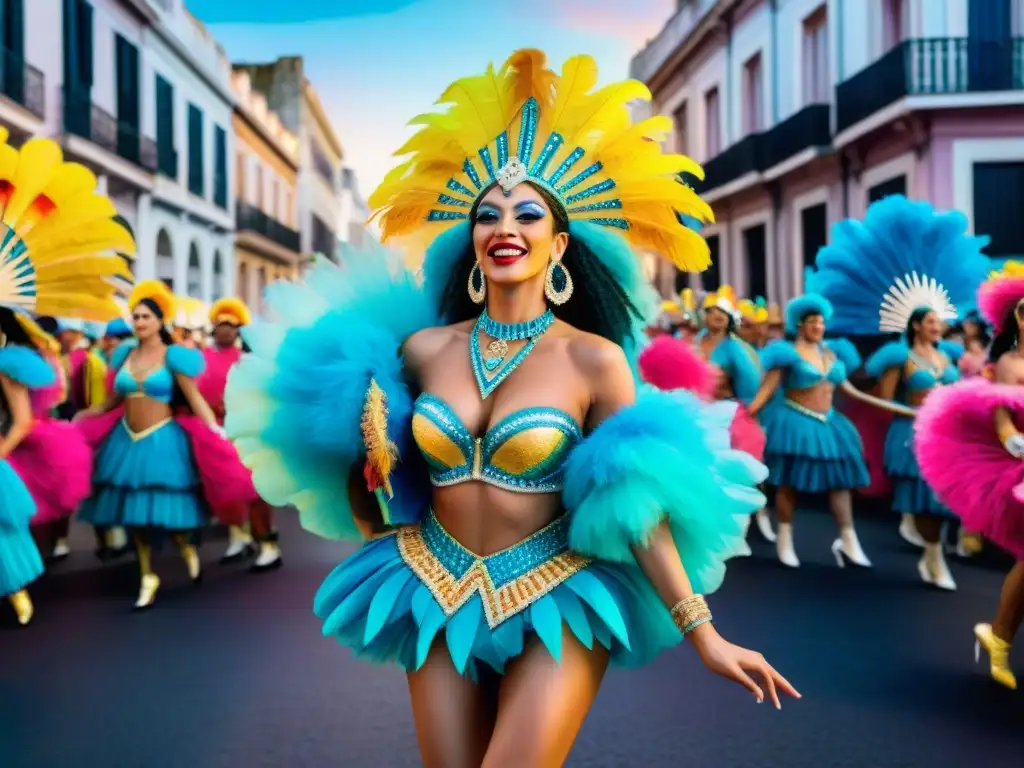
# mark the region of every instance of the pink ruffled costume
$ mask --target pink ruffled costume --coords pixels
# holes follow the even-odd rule
[[[205,370],[197,382],[200,392],[213,411],[219,424],[223,425],[225,416],[224,395],[229,371],[241,358],[241,350],[233,346],[224,348],[213,346],[202,351],[206,366]],[[235,451],[232,475],[249,477],[249,483],[243,488],[240,484],[238,488],[243,492],[240,497],[223,502],[226,508],[213,510],[215,515],[219,520],[247,520],[251,504],[260,498],[251,482],[251,472],[243,464]]]
[[[1004,407],[1010,411],[1018,429],[1024,431],[1024,385],[996,384],[981,376],[933,391],[920,409],[916,420],[914,446],[922,476],[938,496],[962,521],[966,529],[983,534],[986,539],[1003,548],[1021,561],[1024,557],[1024,462],[1008,453],[997,433],[994,419],[997,408]],[[998,332],[1007,316],[1024,296],[1024,276],[989,280],[979,291],[979,309]]]
[[[9,462],[26,485],[36,504],[36,512],[30,521],[33,526],[51,523],[70,517],[91,492],[92,458],[91,448],[79,431],[72,424],[51,418],[50,411],[63,400],[66,387],[65,375],[60,361],[50,357],[43,357],[55,372],[55,384],[45,388],[30,390],[31,405],[35,421],[31,430],[9,457]]]
[[[706,400],[713,400],[718,386],[720,373],[708,362],[695,352],[689,343],[665,334],[654,339],[640,353],[639,362],[640,373],[644,381],[661,390],[668,391],[683,389],[691,392]],[[760,461],[763,457],[766,440],[765,433],[743,404],[737,400],[736,407],[730,426],[731,447],[744,452]]]

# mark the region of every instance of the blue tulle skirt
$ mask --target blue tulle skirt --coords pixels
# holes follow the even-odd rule
[[[893,484],[893,495],[892,508],[895,512],[953,518],[953,513],[941,503],[921,476],[913,446],[913,420],[906,417],[894,417],[887,432],[884,449],[883,465]]]
[[[870,478],[863,456],[863,447],[859,434],[848,418],[834,409],[823,415],[814,414],[789,400],[781,399],[767,407],[762,413],[762,424],[767,435],[764,462],[769,469],[769,482],[777,487],[790,487],[802,493],[819,493],[837,490],[848,490],[868,486]]]
[[[422,666],[434,641],[443,635],[453,663],[460,672],[475,678],[482,663],[501,674],[507,662],[520,654],[530,634],[535,634],[557,660],[561,654],[563,624],[589,649],[597,643],[609,650],[613,665],[636,666],[647,662],[661,651],[682,639],[668,612],[638,568],[588,560],[568,550],[568,519],[563,517],[517,545],[485,558],[478,558],[453,539],[431,513],[422,524],[405,527],[366,544],[328,575],[315,597],[314,611],[323,621],[323,634],[352,649],[358,657],[377,662],[394,662],[409,672]]]
[[[42,575],[44,568],[39,551],[30,533],[29,522],[37,508],[28,489],[8,462],[0,460],[0,596],[5,596],[21,590]]]
[[[115,426],[103,443],[95,458],[92,496],[83,504],[79,514],[81,519],[96,526],[150,527],[175,531],[191,530],[201,526],[207,515],[201,491],[200,478],[193,459],[191,446],[186,432],[171,419],[142,433],[133,433],[123,420]]]

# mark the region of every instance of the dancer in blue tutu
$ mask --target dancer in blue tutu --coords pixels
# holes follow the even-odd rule
[[[878,382],[878,393],[887,410],[895,414],[886,433],[882,466],[893,483],[892,509],[904,516],[904,537],[912,541],[919,535],[924,551],[917,567],[922,582],[950,592],[957,588],[945,560],[941,537],[943,522],[954,518],[921,477],[913,447],[914,415],[930,391],[960,379],[956,361],[963,347],[942,341],[945,324],[974,309],[977,290],[992,268],[989,258],[981,252],[989,238],[968,235],[968,219],[959,212],[938,213],[928,202],[911,201],[897,194],[871,204],[863,220],[845,220],[834,227],[830,244],[818,252],[817,269],[811,276],[810,284],[833,302],[836,311],[830,326],[840,334],[871,333],[899,334],[869,357],[864,370]]]
[[[112,393],[102,407],[89,409],[77,423],[96,449],[93,495],[81,506],[80,518],[98,527],[122,526],[131,532],[140,566],[140,586],[135,608],[140,610],[152,606],[161,582],[151,564],[155,533],[168,533],[178,547],[192,581],[198,583],[202,573],[192,534],[206,522],[212,486],[231,486],[229,479],[217,476],[218,458],[233,453],[208,405],[200,395],[194,380],[205,367],[200,352],[172,344],[165,324],[174,314],[174,297],[161,281],[149,280],[136,285],[129,300],[136,339],[122,343],[112,354],[111,366],[115,371]]]
[[[836,388],[870,403],[877,400],[854,389],[847,381],[848,374],[860,367],[860,358],[852,344],[843,339],[824,341],[825,330],[833,311],[830,302],[818,294],[808,294],[791,300],[784,310],[787,339],[772,342],[762,350],[761,361],[766,374],[760,390],[749,410],[759,415],[767,435],[765,462],[769,469],[769,482],[776,487],[775,505],[778,517],[776,540],[777,556],[783,565],[794,568],[800,566],[793,539],[793,521],[799,495],[828,493],[828,503],[840,532],[830,548],[840,568],[848,561],[860,567],[872,567],[862,548],[854,526],[851,490],[870,483],[860,438],[852,423],[832,406]]]
[[[687,636],[707,667],[746,686],[759,700],[797,692],[758,654],[731,644],[716,633],[703,593],[716,589],[747,517],[764,502],[755,485],[766,476],[762,464],[729,447],[728,424],[687,393],[637,393],[631,365],[646,319],[658,310],[632,246],[663,252],[681,269],[704,269],[708,246],[698,234],[678,223],[677,212],[708,219],[708,207],[675,177],[679,171],[701,172],[687,157],[663,155],[657,138],[671,125],[659,117],[629,128],[629,102],[650,95],[635,82],[596,90],[597,66],[589,56],[573,57],[557,76],[539,51],[523,50],[482,76],[466,78],[445,92],[448,114],[419,118],[423,127],[406,148],[413,158],[387,178],[370,201],[380,212],[383,237],[434,238],[423,263],[423,283],[379,256],[317,266],[303,284],[275,284],[266,295],[273,319],[242,331],[252,350],[229,374],[225,423],[265,500],[298,506],[305,527],[327,537],[371,539],[327,577],[313,602],[325,633],[368,660],[395,662],[406,670],[424,765],[562,765],[610,664],[637,666]]]

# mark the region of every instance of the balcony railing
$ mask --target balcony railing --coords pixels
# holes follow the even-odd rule
[[[0,92],[26,109],[40,119],[45,118],[45,77],[41,71],[27,64],[23,57],[5,48],[0,48]]]
[[[842,131],[907,96],[944,95],[1006,91],[1024,89],[1024,38],[1000,40],[983,40],[972,38],[931,38],[906,40],[861,71],[838,85],[836,91],[837,131]]]
[[[646,83],[660,70],[689,36],[699,23],[719,0],[697,0],[679,8],[660,31],[630,62],[630,77]]]
[[[787,160],[812,147],[828,147],[831,142],[830,119],[830,104],[811,104],[762,134],[762,155],[765,169],[771,168]]]
[[[693,186],[697,191],[703,193],[726,185],[752,172],[759,172],[765,168],[763,145],[763,134],[750,134],[704,164],[705,178],[702,182],[694,180]]]
[[[138,165],[148,171],[154,173],[158,170],[158,158],[156,144],[154,140],[141,134],[138,126],[126,121],[117,121],[117,134],[116,151],[119,156]]]
[[[298,232],[273,219],[254,206],[238,201],[236,205],[236,228],[238,232],[249,231],[260,235],[292,251],[298,253],[300,249],[300,236]]]

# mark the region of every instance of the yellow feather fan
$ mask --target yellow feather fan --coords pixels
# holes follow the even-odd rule
[[[96,192],[97,178],[82,165],[65,162],[59,145],[50,139],[32,138],[18,150],[7,143],[8,131],[0,127],[0,305],[14,310],[52,316],[70,316],[103,323],[120,315],[112,280],[131,275],[122,253],[132,258],[136,247],[131,233],[112,219],[117,212],[110,200]]]
[[[228,324],[238,327],[249,325],[251,321],[251,316],[246,304],[239,298],[227,297],[216,300],[210,310],[209,319],[213,325]]]
[[[140,302],[146,299],[153,301],[160,309],[163,314],[164,323],[170,323],[174,319],[177,303],[174,295],[162,280],[151,279],[142,281],[134,285],[127,301],[129,310],[133,311]]]
[[[635,80],[597,88],[597,65],[591,56],[573,56],[564,65],[560,76],[548,69],[544,52],[527,48],[513,53],[498,71],[490,64],[483,74],[455,81],[437,102],[448,106],[446,111],[420,115],[410,123],[421,128],[395,155],[411,157],[388,174],[368,202],[379,221],[383,240],[399,238],[418,246],[466,218],[477,199],[497,182],[506,190],[524,181],[534,184],[562,203],[571,219],[617,228],[637,250],[658,252],[683,271],[703,271],[710,263],[708,245],[697,232],[679,223],[682,215],[704,222],[714,221],[710,208],[678,175],[685,172],[703,179],[703,170],[687,156],[662,153],[660,142],[672,131],[671,119],[660,115],[632,125],[629,103],[652,98],[646,86]]]

